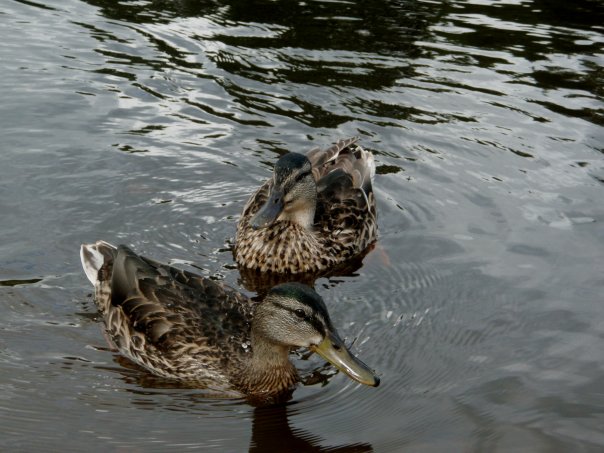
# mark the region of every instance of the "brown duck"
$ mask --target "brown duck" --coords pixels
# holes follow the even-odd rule
[[[95,302],[103,318],[108,336],[123,355],[158,376],[178,380],[191,385],[242,395],[259,404],[274,403],[288,399],[299,380],[299,375],[289,359],[290,348],[306,347],[317,353],[353,379],[366,385],[377,386],[380,380],[367,366],[349,352],[333,326],[322,298],[310,287],[297,283],[281,284],[271,289],[260,303],[254,302],[226,285],[140,256],[125,246],[115,247],[103,241],[81,246],[82,265],[88,278],[95,286]]]
[[[284,155],[275,164],[273,177],[260,187],[248,200],[238,224],[234,255],[240,268],[275,273],[320,273],[360,255],[375,241],[377,233],[376,208],[372,185],[375,169],[374,156],[357,145],[358,137],[340,141],[326,149],[315,148],[306,154],[290,153]]]

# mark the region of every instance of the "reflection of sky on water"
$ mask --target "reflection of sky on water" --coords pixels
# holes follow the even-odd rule
[[[318,2],[218,2],[182,1],[120,2],[66,2],[8,2],[0,48],[3,150],[0,154],[0,383],[8,403],[0,409],[2,425],[9,434],[0,444],[9,449],[26,440],[47,449],[60,443],[56,432],[69,432],[74,446],[146,448],[185,445],[239,451],[251,448],[257,416],[245,405],[192,400],[183,389],[144,388],[135,380],[121,380],[123,370],[106,350],[78,261],[77,245],[96,239],[126,242],[144,254],[240,285],[229,249],[240,209],[252,190],[268,177],[277,156],[357,134],[376,157],[380,240],[354,274],[321,279],[316,283],[342,333],[383,377],[379,389],[365,389],[336,374],[328,384],[298,388],[285,416],[263,418],[266,446],[275,427],[287,423],[292,446],[300,438],[314,447],[347,446],[388,451],[450,448],[513,449],[519,445],[570,451],[604,445],[601,435],[602,262],[602,99],[600,86],[602,6],[592,1]]]

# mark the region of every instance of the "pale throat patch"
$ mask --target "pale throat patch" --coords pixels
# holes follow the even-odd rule
[[[311,202],[300,201],[296,201],[293,205],[283,210],[277,220],[284,221],[289,221],[298,225],[306,229],[312,229],[314,222],[315,209]]]

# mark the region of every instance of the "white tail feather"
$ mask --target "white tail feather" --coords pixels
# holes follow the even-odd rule
[[[370,173],[370,178],[373,182],[374,177],[376,173],[376,166],[373,154],[365,150],[364,150],[366,158],[367,158],[367,165],[369,169]]]
[[[99,249],[100,246],[108,247],[115,250],[114,246],[104,241],[98,241],[93,244],[81,244],[80,254],[82,265],[85,273],[90,282],[94,284],[98,281],[98,273],[105,261],[105,256]]]

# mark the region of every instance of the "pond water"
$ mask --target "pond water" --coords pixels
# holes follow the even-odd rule
[[[600,1],[486,0],[415,1],[216,1],[5,0],[0,8],[0,137],[0,449],[7,451],[324,451],[601,451],[604,447],[604,71],[604,6]],[[256,409],[239,400],[209,398],[198,391],[158,384],[108,350],[78,255],[79,243],[103,239],[242,288],[230,251],[238,216],[248,195],[268,176],[277,157],[288,150],[301,151],[354,135],[375,155],[378,170],[374,183],[379,211],[379,241],[354,275],[319,279],[317,285],[342,336],[356,340],[353,350],[381,374],[381,387],[365,388],[338,374],[321,384],[300,387],[286,407]],[[313,358],[299,365],[307,371],[322,364]]]

